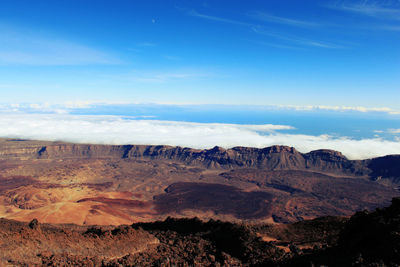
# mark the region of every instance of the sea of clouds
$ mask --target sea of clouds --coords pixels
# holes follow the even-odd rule
[[[100,115],[93,116],[85,115],[57,114],[29,114],[25,113],[9,114],[0,114],[0,137],[15,138],[83,143],[112,144],[133,144],[170,145],[197,148],[210,148],[217,145],[227,148],[236,146],[265,147],[273,145],[285,145],[292,146],[301,152],[307,152],[318,149],[331,149],[340,151],[350,159],[362,159],[390,154],[400,154],[400,140],[385,140],[381,138],[371,138],[358,140],[346,137],[336,137],[328,135],[320,135],[316,136],[290,133],[293,127],[289,125],[274,125],[270,124],[258,125],[251,125],[216,123],[203,123],[172,121],[151,120],[132,117]]]

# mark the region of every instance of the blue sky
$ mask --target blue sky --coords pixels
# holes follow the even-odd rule
[[[78,102],[127,103],[231,104],[262,105],[333,106],[400,109],[400,1],[286,1],[94,1],[37,1],[3,0],[0,7],[0,89],[2,103],[55,103]]]
[[[339,150],[353,160],[400,153],[400,0],[371,1],[367,0],[275,1],[256,0],[252,1],[219,0],[199,1],[57,0],[2,0],[0,6],[0,137],[110,144],[165,144],[200,148],[244,146],[263,147],[273,145],[290,145],[303,152],[324,148]]]

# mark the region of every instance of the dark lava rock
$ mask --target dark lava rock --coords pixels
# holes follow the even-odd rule
[[[151,223],[138,223],[131,226],[136,229],[141,228],[149,231],[157,237],[161,243],[165,243],[169,244],[169,240],[179,240],[168,248],[174,250],[181,248],[185,248],[186,253],[196,255],[202,255],[202,266],[207,262],[206,267],[214,262],[218,262],[222,266],[235,266],[250,265],[250,266],[271,264],[284,256],[284,252],[273,245],[263,241],[248,227],[241,225],[225,222],[211,220],[207,222],[203,222],[196,218],[192,219],[180,219],[168,218],[164,221]]]
[[[364,211],[358,212],[350,218],[339,235],[338,245],[324,250],[314,250],[311,254],[295,257],[285,262],[282,266],[307,266],[311,262],[316,266],[324,265],[327,266],[400,266],[400,198],[393,198],[391,206],[371,212]]]
[[[39,223],[37,219],[34,219],[28,224],[29,228],[36,230],[37,228],[38,230],[39,224]]]

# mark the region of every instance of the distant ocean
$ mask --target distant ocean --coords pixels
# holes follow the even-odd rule
[[[400,136],[400,114],[389,114],[385,112],[334,111],[328,110],[299,110],[283,108],[256,106],[196,105],[175,105],[100,105],[87,108],[71,109],[69,114],[84,115],[113,115],[130,117],[147,120],[160,120],[190,122],[207,123],[252,124],[260,125],[263,124],[286,125],[291,126],[295,129],[287,130],[279,130],[283,133],[313,135],[329,135],[335,137],[345,137],[358,140],[368,138],[381,138],[387,140],[397,140]]]

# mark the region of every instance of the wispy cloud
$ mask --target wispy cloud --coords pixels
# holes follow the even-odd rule
[[[400,134],[400,129],[389,129],[388,132],[392,134]]]
[[[202,76],[202,75],[198,73],[178,72],[170,72],[168,73],[162,73],[146,75],[146,74],[141,76],[131,77],[134,79],[144,82],[151,82],[160,83],[167,82],[173,80],[180,80],[185,79],[198,77]]]
[[[377,29],[388,31],[392,31],[396,32],[400,31],[400,25],[391,25],[393,26],[387,25],[383,25],[385,26],[377,27]]]
[[[378,1],[364,1],[356,3],[352,2],[348,3],[349,2],[343,2],[332,5],[327,5],[327,7],[343,11],[356,13],[372,17],[389,20],[400,20],[400,3],[391,1],[390,2]]]
[[[44,36],[41,34],[29,32],[16,28],[6,27],[0,25],[0,33],[2,37],[0,40],[0,65],[16,64],[21,65],[76,65],[99,64],[116,64],[122,62],[110,54],[95,48],[71,41],[57,38]]]
[[[301,20],[297,20],[290,18],[276,16],[263,12],[258,11],[256,12],[252,12],[248,14],[251,17],[261,21],[274,23],[279,24],[288,25],[298,27],[311,28],[319,26],[319,24],[312,22]]]
[[[118,116],[78,116],[62,114],[54,115],[26,114],[10,114],[0,115],[0,136],[4,137],[43,140],[59,140],[84,143],[119,144],[155,144],[176,145],[197,148],[210,148],[217,145],[227,148],[238,146],[264,147],[278,144],[293,146],[302,152],[324,148],[337,150],[342,152],[351,159],[360,159],[400,153],[400,141],[389,141],[378,138],[356,140],[344,137],[340,138],[324,135],[315,136],[309,135],[281,133],[280,130],[289,130],[294,128],[288,125],[247,125],[212,123],[197,123],[170,121],[128,119]]]
[[[200,18],[203,19],[220,22],[238,25],[243,26],[254,26],[254,24],[241,21],[237,20],[234,20],[226,18],[215,16],[198,13],[197,11],[193,10],[189,10],[188,12],[187,10],[187,15]]]
[[[251,42],[259,45],[271,47],[284,49],[297,50],[304,50],[304,48],[294,45],[288,45],[276,43],[271,42],[259,41],[253,41],[253,40],[249,42]]]
[[[191,10],[186,13],[191,16],[214,21],[249,27],[254,32],[266,36],[272,37],[276,39],[294,44],[305,46],[321,48],[332,49],[341,49],[345,48],[344,46],[332,43],[324,42],[308,39],[291,36],[283,34],[280,34],[266,30],[258,25],[253,23],[244,22],[242,21],[229,19],[221,17],[207,15],[199,13],[193,10]],[[259,18],[259,19],[263,18],[264,21],[272,21],[283,24],[301,25],[310,27],[313,23],[303,21],[293,20],[281,17],[271,16],[266,14],[260,13],[255,13]],[[282,48],[286,47],[292,49],[293,47],[289,45],[285,44],[273,44],[274,46]]]
[[[163,57],[168,60],[174,61],[181,60],[181,58],[176,56],[168,55],[164,55]]]
[[[156,43],[148,42],[140,42],[142,43],[138,43],[137,46],[142,47],[156,47],[157,45]]]
[[[132,83],[130,82],[149,83],[163,83],[176,81],[189,80],[200,79],[205,77],[209,77],[212,75],[216,75],[200,69],[195,69],[187,68],[189,69],[181,68],[183,69],[161,70],[154,70],[149,71],[141,70],[132,70],[128,72],[112,75],[108,75],[104,78],[110,78],[114,80],[116,79],[120,82],[124,83],[125,82]]]
[[[385,113],[394,115],[398,115],[400,114],[400,110],[396,110],[391,108],[385,107],[375,107],[353,106],[337,106],[315,105],[298,106],[292,105],[278,105],[278,107],[292,109],[302,111],[324,110],[329,111],[348,112],[346,111],[364,112],[362,113],[370,112],[374,112]]]
[[[394,135],[396,141],[400,136],[400,129],[389,128],[391,129],[381,130],[374,130],[373,132],[377,134],[389,134]]]
[[[275,32],[266,30],[259,27],[253,27],[252,29],[255,33],[266,36],[281,40],[289,43],[293,43],[298,45],[305,46],[320,48],[333,49],[341,49],[345,48],[344,46],[332,43],[324,42],[321,41],[308,39],[292,36],[287,35],[279,34]]]
[[[168,72],[162,73],[146,74],[139,76],[134,77],[134,75],[132,78],[138,81],[145,82],[163,83],[172,81],[183,80],[200,78],[209,76],[208,74],[200,72],[181,72],[177,71],[179,72]]]

